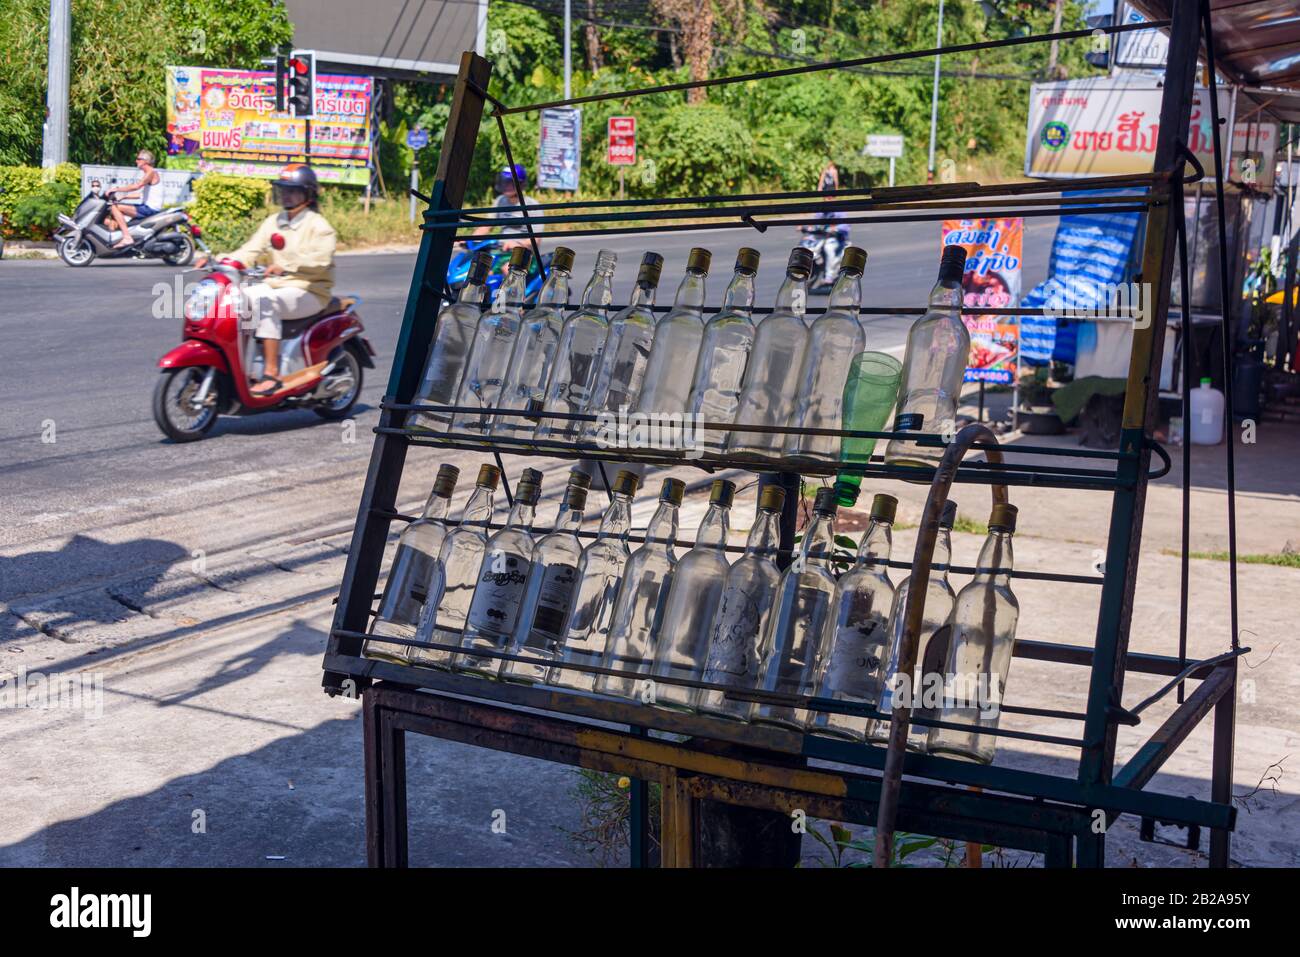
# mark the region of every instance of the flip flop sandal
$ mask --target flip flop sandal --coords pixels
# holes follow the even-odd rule
[[[250,395],[257,397],[268,397],[283,388],[284,384],[282,380],[275,376],[266,376],[262,381],[250,389]],[[267,383],[271,385],[267,389]]]

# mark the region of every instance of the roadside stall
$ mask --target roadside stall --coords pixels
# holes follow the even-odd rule
[[[1187,256],[1184,192],[1202,181],[1216,199],[1224,194],[1218,162],[1211,178],[1178,134],[1188,128],[1202,39],[1214,51],[1213,25],[1191,4],[1177,4],[1172,19],[1107,28],[1112,35],[1145,28],[1170,31],[1169,58],[1150,167],[1142,172],[993,186],[974,183],[801,193],[562,203],[515,207],[521,227],[503,234],[540,257],[530,213],[544,208],[548,235],[646,235],[666,229],[801,225],[832,209],[854,224],[975,219],[1144,214],[1141,274],[1154,284],[1149,322],[1133,323],[1118,448],[1100,451],[1003,444],[980,423],[946,434],[941,417],[914,405],[904,382],[892,428],[809,428],[777,415],[744,418],[700,423],[703,431],[750,437],[699,451],[626,443],[614,448],[582,437],[599,415],[537,403],[428,401],[426,357],[454,336],[453,296],[443,283],[453,245],[495,210],[462,207],[476,139],[486,118],[514,163],[503,117],[515,113],[981,49],[1092,36],[1085,30],[862,58],[523,106],[502,104],[486,92],[492,64],[469,52],[462,60],[403,324],[323,666],[326,692],[363,698],[368,854],[373,866],[406,865],[405,735],[415,733],[627,776],[631,781],[631,862],[643,867],[649,859],[649,784],[660,789],[662,864],[681,867],[711,863],[699,824],[707,808],[725,805],[874,826],[874,864],[897,863],[896,831],[1041,852],[1048,867],[1103,866],[1107,825],[1123,814],[1210,831],[1210,862],[1226,867],[1236,811],[1232,803],[1233,705],[1241,647],[1234,624],[1221,652],[1202,659],[1128,650],[1147,483],[1168,472],[1170,458],[1155,437],[1159,374],[1176,258]],[[630,646],[584,658],[570,645],[503,644],[490,641],[492,612],[468,615],[461,631],[427,624],[447,598],[455,551],[443,545],[439,586],[427,592],[414,638],[375,626],[393,614],[376,606],[389,527],[418,520],[395,510],[397,490],[408,455],[432,462],[449,449],[480,451],[486,459],[478,484],[490,506],[456,523],[432,497],[424,527],[435,521],[463,542],[478,534],[482,590],[524,589],[529,578],[501,543],[531,519],[540,475],[526,469],[506,498],[513,504],[511,524],[491,522],[490,495],[505,471],[502,454],[582,462],[610,502],[601,534],[575,533],[587,544],[580,569],[591,567],[590,550],[614,535],[641,547],[623,567],[625,576],[674,525],[681,483],[667,478],[659,503],[664,522],[631,536],[619,510],[636,490],[635,476],[605,474],[618,465],[760,475],[774,544],[750,547],[775,556],[775,596],[764,639],[795,629],[840,584],[821,562],[845,475],[884,489],[903,481],[930,486],[911,561],[873,559],[865,540],[858,562],[911,570],[910,589],[896,604],[889,668],[900,678],[955,673],[963,648],[1000,662],[979,673],[998,691],[1013,655],[1086,677],[1086,707],[1037,707],[1018,701],[1014,679],[999,713],[1035,722],[1034,730],[986,719],[982,709],[868,694],[820,680],[811,694],[785,667],[806,675],[816,655],[778,642],[759,658],[763,681],[739,682],[725,666],[703,671],[633,667]],[[1014,496],[1032,497],[1044,488],[1110,492],[1109,542],[1102,572],[1008,567]],[[1093,634],[1067,642],[1016,640],[1003,591],[1026,579],[1095,586],[1100,595]],[[952,523],[949,494],[954,483],[988,487],[991,500],[988,553],[977,567],[951,567],[936,557]],[[958,284],[965,256],[947,247],[930,307],[851,304],[858,314],[924,315],[912,331],[960,326],[959,313],[1017,316],[1028,311],[944,300]],[[1209,798],[1153,791],[1152,778],[1200,722],[1212,715],[1214,739]],[[1186,684],[1190,690],[1122,767],[1115,760],[1116,735]],[[997,762],[995,744],[1024,739],[1056,748],[1066,772],[1029,771]],[[924,620],[932,567],[966,581],[943,629]],[[683,641],[682,558],[667,596],[659,648]],[[742,553],[707,517],[689,550]],[[811,522],[797,541],[802,482],[842,479],[818,492]],[[762,323],[823,313],[792,293],[765,314]],[[1143,701],[1125,700],[1125,677],[1136,672],[1166,679]],[[735,487],[726,480],[714,482],[709,514],[725,513]],[[490,307],[498,325],[521,306],[503,288]],[[482,679],[518,667],[545,676],[529,683]],[[829,440],[831,456],[781,454],[787,436],[803,451]],[[808,271],[793,254],[784,289],[801,290]],[[653,675],[653,696],[607,693]],[[892,523],[891,497],[881,493],[872,509],[877,525]],[[655,339],[676,312],[663,305]],[[871,733],[826,733],[862,723]],[[573,502],[586,498],[575,476]],[[1213,156],[1227,152],[1215,133]]]

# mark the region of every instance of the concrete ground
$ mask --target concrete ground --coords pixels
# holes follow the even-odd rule
[[[200,576],[183,560],[154,580],[111,583],[107,590],[129,598],[139,610],[86,623],[85,596],[62,639],[57,611],[44,623],[30,610],[0,648],[4,672],[88,672],[102,682],[102,717],[71,708],[12,710],[0,724],[0,789],[8,812],[0,818],[0,865],[262,865],[363,863],[361,749],[357,703],[319,692],[319,663],[348,538],[346,528],[331,528],[209,559]],[[583,827],[575,773],[567,768],[415,737],[409,745],[412,863],[429,865],[586,865],[600,860],[571,835]],[[1300,793],[1294,766],[1300,731],[1293,611],[1300,569],[1244,564],[1239,568],[1242,641],[1254,649],[1245,660],[1238,716],[1235,786],[1240,817],[1232,858],[1243,865],[1300,866]],[[1088,574],[1104,538],[1108,502],[1105,494],[1012,490],[1022,512],[1016,547],[1017,567]],[[1300,501],[1287,477],[1300,437],[1265,426],[1256,446],[1238,446],[1242,552],[1278,552],[1300,537]],[[1178,568],[1178,487],[1173,474],[1151,487],[1132,641],[1135,650],[1176,653]],[[1098,594],[1096,586],[1017,582],[1022,638],[1090,644]],[[1189,652],[1193,657],[1217,654],[1228,644],[1226,563],[1192,561]],[[1010,678],[1010,695],[1017,704],[1081,710],[1086,692],[1086,670],[1017,659]],[[1195,549],[1222,548],[1224,495],[1212,483],[1223,449],[1195,449]],[[1211,727],[1199,727],[1149,787],[1170,794],[1207,795]],[[1111,865],[1202,864],[1203,853],[1137,841],[1137,821],[1125,817],[1113,827],[1107,851]],[[1017,744],[1001,749],[999,764],[1069,774],[1074,764],[1060,747]],[[909,557],[924,490],[894,483],[901,502],[895,556]],[[1145,713],[1142,726],[1121,731],[1118,756],[1124,761],[1175,705],[1171,696]],[[963,487],[962,514],[983,521],[988,506],[982,487]],[[956,563],[973,563],[982,537],[960,532],[953,537]],[[1062,722],[1006,716],[1006,726],[1069,735]],[[753,488],[741,494],[732,535],[741,541],[753,511]],[[1131,705],[1159,687],[1155,679],[1130,678],[1123,699]],[[699,520],[703,496],[688,494],[682,534]],[[809,839],[803,851],[810,865],[826,855]],[[553,508],[564,465],[546,483]],[[643,524],[653,503],[643,495],[635,514]],[[1009,866],[1034,862],[1013,852],[998,859]],[[505,811],[506,832],[491,828],[497,811]],[[1180,832],[1163,828],[1160,839],[1177,842]]]

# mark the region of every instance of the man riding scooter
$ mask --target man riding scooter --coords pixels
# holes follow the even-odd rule
[[[335,231],[318,210],[319,183],[313,170],[305,164],[290,164],[272,184],[274,201],[281,209],[267,218],[243,246],[226,257],[247,266],[266,261],[264,280],[245,288],[249,319],[255,323],[254,334],[264,354],[264,377],[251,388],[250,394],[261,397],[275,394],[284,384],[279,377],[279,351],[283,321],[311,316],[321,312],[330,301],[334,280]],[[198,268],[206,264],[207,256],[195,262]]]

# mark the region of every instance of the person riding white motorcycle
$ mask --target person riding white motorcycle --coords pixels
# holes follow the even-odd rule
[[[279,350],[283,321],[311,316],[323,310],[330,301],[334,280],[335,230],[318,210],[319,183],[313,170],[303,163],[286,166],[272,184],[274,201],[282,210],[267,217],[246,243],[224,258],[236,260],[246,268],[261,262],[267,263],[263,280],[244,289],[250,321],[256,322],[254,333],[264,353],[264,377],[249,390],[254,395],[272,395],[284,385],[279,376]],[[206,264],[207,256],[195,262],[198,268]]]

